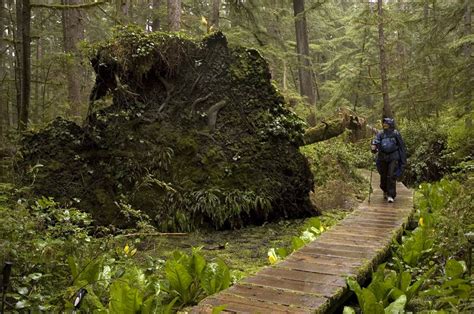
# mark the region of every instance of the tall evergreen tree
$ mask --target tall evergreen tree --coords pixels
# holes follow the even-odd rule
[[[305,97],[312,106],[316,103],[316,97],[315,93],[312,67],[309,50],[309,45],[307,25],[305,11],[304,0],[293,0],[293,5],[295,20],[296,39],[299,67],[298,66],[300,94]]]
[[[170,31],[179,31],[181,27],[181,0],[168,0],[168,26]]]
[[[21,41],[18,46],[22,48],[18,51],[19,57],[19,69],[20,67],[19,85],[20,89],[19,94],[19,114],[18,129],[21,131],[27,130],[29,114],[30,96],[31,74],[31,57],[30,53],[31,49],[31,37],[30,33],[31,17],[31,9],[29,0],[17,0],[17,33]]]
[[[64,51],[69,60],[68,65],[66,70],[69,108],[69,115],[75,117],[80,117],[81,113],[81,106],[83,101],[82,84],[82,70],[79,64],[79,54],[77,45],[84,39],[84,14],[81,9],[71,7],[66,9],[62,10],[63,36],[63,41]],[[81,3],[81,0],[62,0],[64,5],[77,5]]]
[[[380,64],[379,62],[381,81],[381,85],[383,100],[383,117],[393,117],[392,109],[390,104],[389,97],[388,75],[388,71],[387,60],[385,49],[384,21],[383,8],[383,0],[378,0],[378,32],[379,36],[378,38],[379,54]]]

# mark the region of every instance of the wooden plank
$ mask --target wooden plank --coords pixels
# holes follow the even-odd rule
[[[331,265],[335,267],[344,266],[352,266],[357,267],[363,265],[363,260],[359,258],[348,258],[346,257],[342,258],[339,256],[328,255],[315,253],[300,250],[292,254],[292,260],[298,262],[316,263],[318,264]]]
[[[345,226],[356,229],[357,230],[375,230],[386,231],[393,228],[393,229],[397,229],[397,227],[401,227],[401,225],[395,226],[387,226],[379,224],[367,223],[348,220],[349,221],[344,221],[339,224],[341,226]]]
[[[362,223],[366,223],[385,226],[386,227],[394,227],[402,225],[403,221],[400,219],[395,219],[391,217],[379,216],[371,216],[363,215],[365,216],[359,215],[355,215],[347,218],[343,221],[348,221]]]
[[[346,287],[346,279],[337,275],[316,273],[312,272],[290,269],[271,267],[267,267],[258,272],[259,276],[260,275],[272,277],[277,280],[282,279],[289,279],[309,282],[314,283],[318,283],[322,285],[329,285],[341,287]]]
[[[294,292],[290,292],[282,290],[259,286],[238,284],[233,286],[226,290],[226,293],[233,294],[250,299],[264,301],[277,304],[286,305],[298,305],[298,307],[310,308],[315,309],[323,305],[327,302],[327,299],[323,297],[319,297],[311,294]]]
[[[349,226],[345,226],[339,225],[330,230],[333,232],[336,232],[348,234],[353,234],[357,232],[363,232],[364,235],[369,235],[381,238],[391,238],[394,233],[397,230],[393,229],[386,230],[376,229],[364,228],[363,230],[359,230],[359,228],[357,228],[353,227],[349,229]]]
[[[376,254],[374,250],[366,251],[342,250],[335,249],[325,248],[318,246],[316,242],[314,246],[308,246],[301,249],[302,253],[315,254],[328,255],[335,256],[343,258],[354,258],[367,259],[372,257]]]
[[[319,240],[325,242],[338,244],[351,243],[354,245],[364,245],[376,247],[379,247],[388,241],[385,239],[370,237],[363,235],[357,235],[357,236],[346,234],[325,232],[320,236]]]
[[[356,239],[365,239],[367,238],[384,242],[392,238],[389,236],[390,232],[384,233],[382,233],[378,232],[369,234],[371,233],[366,232],[358,234],[355,234],[346,228],[338,227],[336,227],[327,232],[327,235],[331,235],[352,236]]]
[[[250,313],[297,313],[310,313],[312,312],[310,308],[304,308],[293,306],[282,305],[255,299],[243,297],[225,292],[226,293],[220,293],[219,295],[206,298],[203,302],[204,305],[210,305],[214,307],[225,305],[225,311],[230,312],[243,313],[241,312]]]
[[[344,287],[329,285],[322,285],[319,283],[310,282],[306,281],[299,281],[288,279],[279,278],[277,281],[275,278],[266,276],[254,276],[245,279],[242,281],[248,284],[252,284],[269,287],[292,291],[314,294],[328,298],[330,298],[338,292],[342,292],[341,291]]]
[[[343,276],[348,275],[352,275],[357,274],[357,266],[353,266],[347,265],[343,266],[329,265],[315,263],[301,262],[296,262],[289,259],[277,264],[276,267],[280,268],[284,268],[305,271],[316,273],[334,275],[341,275]]]
[[[311,248],[319,248],[324,249],[339,250],[343,251],[360,252],[370,252],[374,250],[374,246],[372,245],[360,244],[362,245],[355,245],[348,242],[349,243],[341,243],[339,244],[330,242],[320,241],[315,241],[309,244],[305,247]]]

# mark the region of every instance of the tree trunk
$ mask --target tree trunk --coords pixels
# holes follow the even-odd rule
[[[211,0],[211,8],[210,23],[210,27],[213,27],[214,31],[215,30],[219,28],[219,26],[220,8],[221,0]]]
[[[30,0],[18,0],[17,7],[17,15],[20,15],[16,21],[20,23],[17,26],[19,39],[21,40],[21,53],[19,54],[20,68],[20,75],[19,80],[20,84],[20,102],[19,106],[18,129],[22,131],[26,130],[28,125],[28,116],[30,96],[31,63],[30,54],[31,43],[30,42],[30,29],[31,15]]]
[[[168,22],[169,30],[171,31],[175,31],[175,32],[180,30],[181,10],[181,0],[168,0],[167,5],[168,3]]]
[[[161,22],[159,14],[159,8],[161,4],[161,0],[153,0],[152,6],[153,6],[152,28],[152,31],[155,32],[159,31],[161,26]]]
[[[383,117],[393,117],[393,113],[390,104],[389,99],[387,65],[385,50],[384,37],[383,9],[382,4],[383,6],[383,0],[378,0],[378,27],[379,39],[378,43],[380,56],[380,72],[382,85],[383,105]]]
[[[130,0],[117,0],[116,3],[116,14],[119,22],[123,24],[128,24],[129,20]],[[76,1],[78,0],[74,0],[72,1]]]
[[[308,102],[312,105],[315,105],[316,101],[310,57],[309,52],[309,45],[305,12],[304,11],[304,0],[293,0],[294,13],[295,19],[296,38],[299,69],[298,68],[299,76],[300,96],[306,97]]]
[[[472,22],[472,11],[471,13],[472,8],[469,0],[465,0],[464,28],[464,36],[470,36],[472,32],[471,28]],[[472,107],[471,102],[472,104],[472,85],[467,92],[466,98],[465,109],[466,118],[465,122],[466,128],[471,129],[473,124],[471,117]],[[463,49],[464,55],[467,61],[471,58],[472,48],[470,42],[465,42]],[[471,70],[468,74],[468,79],[474,75]]]
[[[84,39],[84,29],[83,14],[80,9],[74,8],[70,8],[62,11],[63,33],[63,39],[64,51],[69,58],[70,61],[66,70],[67,81],[68,99],[70,107],[68,111],[68,114],[73,117],[81,117],[81,106],[83,98],[81,90],[81,81],[82,76],[81,69],[79,65],[79,54],[77,44]],[[76,5],[81,4],[81,0],[63,0],[63,4],[68,5]]]
[[[6,125],[7,100],[5,96],[8,92],[4,89],[7,85],[5,84],[6,74],[4,63],[5,49],[6,47],[4,39],[5,27],[6,23],[5,22],[5,4],[4,0],[0,0],[0,84],[0,143],[0,147],[3,145],[4,134],[6,130],[5,124]]]

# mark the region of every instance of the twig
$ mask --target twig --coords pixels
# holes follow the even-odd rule
[[[122,235],[117,235],[116,238],[127,237],[146,236],[172,236],[170,237],[177,236],[186,236],[189,234],[187,233],[164,233],[159,232],[155,233],[134,233]]]

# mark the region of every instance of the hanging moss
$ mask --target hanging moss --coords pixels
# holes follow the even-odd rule
[[[25,137],[19,168],[24,184],[31,184],[37,193],[63,200],[81,199],[76,205],[92,213],[98,223],[125,226],[135,223],[120,211],[127,204],[147,215],[152,222],[162,230],[189,230],[200,227],[231,228],[282,218],[296,218],[315,214],[309,200],[309,192],[313,186],[313,178],[306,160],[299,152],[298,147],[303,141],[303,122],[286,108],[283,98],[272,84],[268,65],[256,50],[239,47],[230,48],[223,33],[215,33],[198,42],[180,36],[161,33],[146,33],[134,28],[123,28],[108,42],[98,46],[91,63],[97,75],[88,116],[82,128],[60,118],[42,131]],[[46,164],[34,175],[26,170],[37,163]],[[104,99],[111,97],[112,104],[103,107]]]

